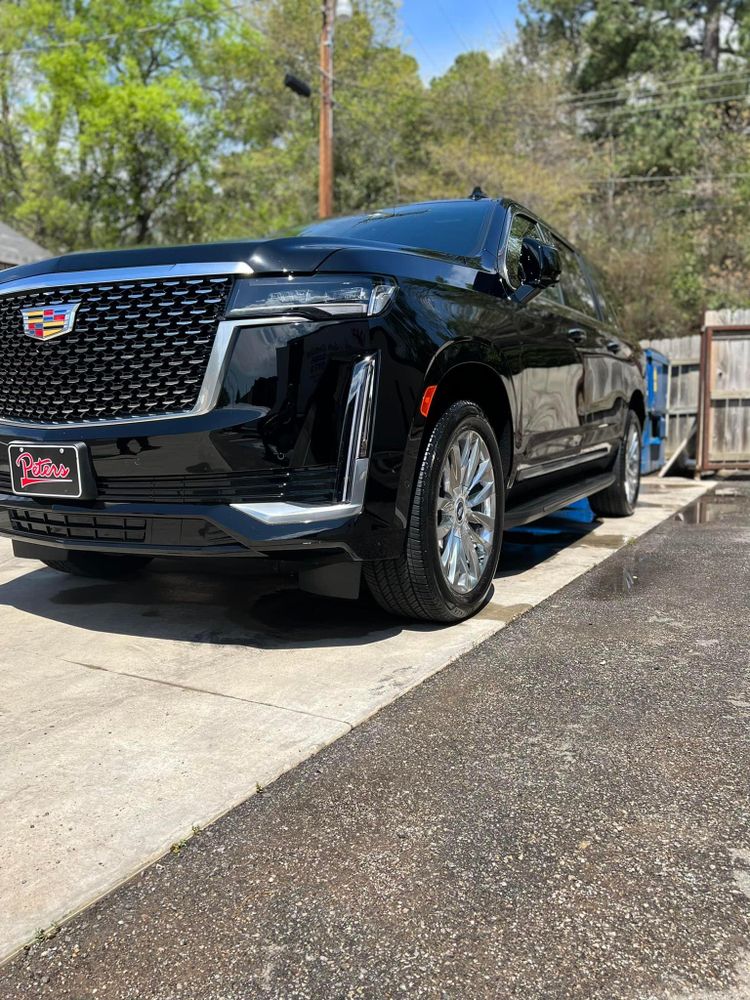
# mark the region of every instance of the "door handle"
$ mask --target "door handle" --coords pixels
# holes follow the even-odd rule
[[[572,328],[567,332],[568,339],[574,343],[578,344],[583,342],[586,338],[586,333],[583,329],[577,328]]]
[[[606,344],[607,350],[613,353],[619,352],[621,346],[618,340],[609,340]]]

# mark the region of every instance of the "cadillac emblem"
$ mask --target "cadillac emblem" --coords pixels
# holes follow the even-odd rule
[[[28,336],[38,340],[46,341],[67,333],[73,328],[76,312],[81,303],[80,301],[66,304],[57,303],[22,309],[24,333]]]

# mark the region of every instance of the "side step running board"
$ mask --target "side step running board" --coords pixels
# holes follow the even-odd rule
[[[505,529],[517,527],[527,524],[552,513],[593,494],[605,489],[615,481],[615,473],[607,473],[568,485],[548,494],[528,500],[506,510],[504,524]]]

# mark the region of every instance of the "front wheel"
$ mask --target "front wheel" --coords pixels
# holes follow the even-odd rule
[[[615,481],[606,489],[590,497],[589,501],[595,515],[620,517],[631,515],[635,509],[640,489],[641,451],[641,425],[637,416],[631,409],[626,420],[625,432],[619,448],[614,470],[616,475]]]
[[[367,563],[364,569],[366,582],[376,601],[385,609],[400,616],[439,622],[458,622],[475,613],[486,600],[498,562],[503,528],[504,502],[504,480],[502,462],[495,434],[481,409],[475,403],[464,400],[451,404],[432,430],[419,466],[404,550],[398,558]]]

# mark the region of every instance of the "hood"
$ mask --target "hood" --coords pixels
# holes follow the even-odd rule
[[[321,237],[296,237],[250,241],[236,241],[166,247],[141,248],[113,251],[78,252],[8,269],[0,272],[0,285],[23,278],[46,274],[122,268],[222,262],[242,262],[248,264],[255,273],[313,272],[334,252],[350,241],[335,241]]]

